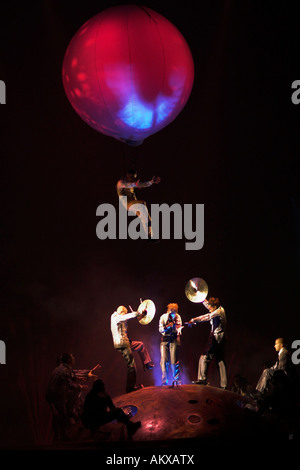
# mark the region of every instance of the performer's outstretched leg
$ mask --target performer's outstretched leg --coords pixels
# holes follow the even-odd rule
[[[265,368],[267,369],[264,369],[260,377],[256,386],[256,390],[262,393],[264,393],[267,388],[268,385],[274,374],[275,370],[276,369]]]
[[[139,355],[140,358],[143,365],[144,370],[148,370],[153,369],[154,365],[148,352],[148,351],[143,342],[139,341],[131,341],[131,347],[132,351],[136,351]]]
[[[144,233],[144,237],[141,238],[147,238],[152,236],[151,218],[145,201],[139,200],[135,200],[137,201],[130,202],[128,205],[128,213],[133,215],[137,215],[139,217]]]

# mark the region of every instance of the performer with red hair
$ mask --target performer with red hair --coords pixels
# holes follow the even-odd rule
[[[182,327],[182,322],[181,317],[178,313],[178,303],[169,303],[167,307],[167,312],[160,317],[159,324],[159,331],[162,335],[160,348],[161,354],[161,359],[160,363],[162,372],[162,384],[163,386],[168,384],[168,372],[170,363],[171,363],[173,379],[173,383],[181,384],[180,377],[180,372],[178,354],[178,348],[180,344],[180,338]]]

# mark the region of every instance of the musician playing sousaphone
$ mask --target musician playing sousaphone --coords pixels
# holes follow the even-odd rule
[[[142,362],[144,371],[153,369],[154,365],[148,352],[143,342],[129,339],[127,333],[127,321],[136,317],[140,322],[148,316],[147,307],[146,309],[142,303],[138,310],[134,312],[131,308],[129,314],[126,307],[121,305],[117,309],[111,316],[111,330],[115,349],[121,353],[127,365],[127,374],[126,393],[142,388],[142,385],[136,385],[136,364],[132,353],[133,351],[138,353]]]

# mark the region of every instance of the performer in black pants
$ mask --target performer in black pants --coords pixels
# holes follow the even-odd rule
[[[198,366],[198,379],[192,383],[201,384],[207,384],[207,375],[209,364],[214,357],[218,365],[220,376],[220,388],[227,389],[227,372],[225,360],[225,343],[226,317],[224,308],[220,304],[219,299],[211,297],[207,302],[207,300],[203,301],[203,305],[209,310],[208,314],[203,315],[193,318],[188,322],[191,324],[206,321],[210,321],[211,325],[211,329],[209,337],[208,345],[204,354],[201,355]]]

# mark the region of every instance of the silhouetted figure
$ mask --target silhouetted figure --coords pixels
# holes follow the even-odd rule
[[[253,390],[252,386],[245,377],[241,374],[237,374],[233,379],[231,387],[231,391],[237,394],[244,396],[250,396]]]
[[[116,408],[111,398],[105,389],[105,385],[102,380],[98,379],[94,383],[90,392],[86,395],[81,419],[84,426],[93,432],[97,431],[99,427],[115,420],[125,424],[129,436],[136,432],[141,425],[141,421],[135,422],[131,422],[129,417],[124,412],[121,408]]]
[[[84,386],[79,383],[86,380],[90,377],[95,378],[94,371],[101,367],[99,364],[90,370],[74,370],[75,359],[72,353],[62,353],[57,362],[58,364],[51,374],[46,393],[46,398],[49,404],[52,414],[52,423],[55,440],[67,440],[67,429],[78,421],[81,410],[81,406],[83,405],[81,393]]]

